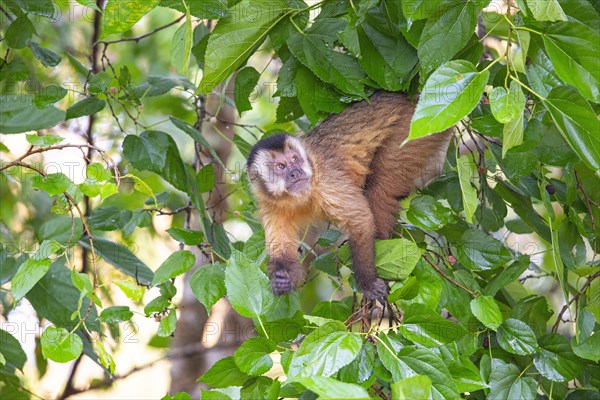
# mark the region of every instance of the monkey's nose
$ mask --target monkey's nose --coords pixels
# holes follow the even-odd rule
[[[292,179],[296,179],[300,177],[300,171],[297,169],[295,169],[290,172],[290,176]]]

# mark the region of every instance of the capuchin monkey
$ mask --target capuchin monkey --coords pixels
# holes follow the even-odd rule
[[[266,237],[266,243],[270,258],[268,268],[272,291],[278,295],[288,293],[303,283],[307,273],[298,258],[299,236],[309,224],[319,220],[328,220],[348,234],[356,284],[367,299],[385,301],[389,288],[386,282],[376,275],[374,247],[375,239],[388,239],[396,226],[400,199],[410,194],[414,189],[422,187],[441,173],[451,133],[447,131],[411,141],[401,146],[407,137],[415,106],[408,96],[400,93],[379,92],[368,100],[353,104],[339,114],[330,116],[306,137],[301,139],[285,134],[279,134],[258,141],[250,152],[247,165],[252,189],[255,194]]]

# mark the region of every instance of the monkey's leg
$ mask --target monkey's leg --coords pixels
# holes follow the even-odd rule
[[[376,235],[377,239],[384,239],[389,238],[397,222],[398,204],[399,199],[407,196],[417,188],[421,188],[441,173],[450,136],[448,131],[412,141],[401,147],[400,146],[407,134],[399,134],[388,138],[384,144],[376,153],[370,167],[372,173],[367,178],[365,186],[365,194],[370,204],[377,229]]]
[[[304,281],[306,277],[306,270],[298,258],[298,248],[299,244],[298,233],[298,225],[286,217],[282,216],[271,215],[271,217],[264,220],[265,232],[265,242],[269,255],[268,271],[272,290],[276,295],[281,295],[292,291],[301,285]]]

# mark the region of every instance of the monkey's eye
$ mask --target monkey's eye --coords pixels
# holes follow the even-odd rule
[[[291,159],[293,163],[296,163],[298,161],[298,157],[297,155],[293,155]]]
[[[280,171],[281,170],[285,169],[285,165],[281,163],[279,163],[278,165],[277,163],[277,167]]]

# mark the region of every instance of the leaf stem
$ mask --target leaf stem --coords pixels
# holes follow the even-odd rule
[[[289,19],[292,24],[294,27],[300,34],[305,35],[305,34],[299,26],[295,23],[294,18],[295,15],[290,15]]]
[[[443,271],[428,258],[426,254],[423,254],[423,258],[439,273],[447,280],[452,283],[456,286],[462,289],[470,294],[473,298],[477,297],[475,293],[444,273]]]
[[[525,84],[520,81],[516,75],[510,74],[510,78],[515,81],[520,85],[531,93],[533,94],[541,100],[546,100],[546,98],[536,92],[531,88]]]
[[[482,73],[488,70],[494,65],[499,62],[505,59],[505,56],[502,56],[494,60],[487,66],[481,71],[479,72]]]

